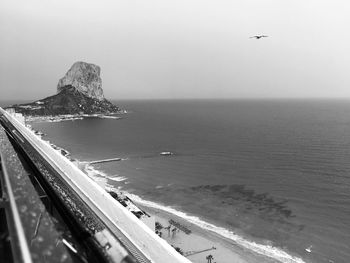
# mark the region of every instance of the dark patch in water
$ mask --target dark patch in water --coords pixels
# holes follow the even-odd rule
[[[233,204],[233,200],[243,202],[246,209],[250,210],[254,208],[260,211],[267,213],[272,213],[281,217],[288,218],[295,217],[292,212],[287,206],[287,200],[275,201],[268,193],[256,194],[254,190],[248,189],[243,185],[216,185],[212,186],[209,185],[190,187],[190,190],[197,192],[205,192],[211,195],[214,195],[218,198],[222,200],[222,203],[226,203]]]
[[[277,200],[267,193],[257,193],[253,190],[248,188],[244,185],[201,185],[192,187],[180,188],[169,188],[155,189],[152,193],[148,192],[147,195],[151,195],[173,203],[179,204],[184,211],[204,216],[206,218],[216,218],[218,222],[222,222],[237,230],[241,230],[245,233],[257,237],[276,241],[280,245],[289,237],[290,233],[301,231],[305,227],[294,222],[295,216],[292,211],[288,206],[288,200]]]

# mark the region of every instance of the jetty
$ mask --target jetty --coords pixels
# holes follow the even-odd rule
[[[208,251],[215,250],[216,250],[216,247],[213,246],[213,247],[206,249],[195,251],[189,251],[184,253],[185,258],[186,257],[201,253]]]
[[[119,158],[108,158],[110,159],[105,159],[93,161],[89,162],[89,164],[93,164],[104,163],[109,162],[120,161],[123,159]]]

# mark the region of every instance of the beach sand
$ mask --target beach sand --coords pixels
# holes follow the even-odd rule
[[[177,229],[173,235],[174,225],[171,226],[170,231],[164,228],[160,231],[162,232],[161,237],[174,247],[178,247],[183,251],[185,256],[194,263],[205,263],[209,261],[205,258],[209,255],[213,255],[212,263],[252,263],[279,262],[267,257],[258,255],[246,249],[237,246],[234,242],[223,237],[213,232],[207,231],[175,215],[162,210],[144,206],[139,204],[136,204],[150,215],[155,217],[155,222],[159,222],[164,227],[169,227],[169,220],[173,220],[191,231],[191,233],[187,235],[184,231]]]

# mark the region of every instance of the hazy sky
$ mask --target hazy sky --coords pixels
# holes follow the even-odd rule
[[[350,1],[296,0],[142,0],[103,1],[99,0],[59,0],[55,1],[41,0],[1,0],[0,5],[0,99],[35,99],[54,94],[58,81],[75,61],[86,61],[100,66],[104,92],[107,98],[123,99],[156,98],[287,97],[350,97]],[[271,37],[258,40],[248,38],[256,34],[265,34]]]

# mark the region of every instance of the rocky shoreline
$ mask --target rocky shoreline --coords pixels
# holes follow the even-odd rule
[[[60,115],[36,116],[38,115],[34,116],[29,115],[25,117],[26,121],[29,122],[58,122],[69,121],[82,120],[86,118],[91,118],[112,119],[120,119],[123,117],[119,116],[115,116],[125,114],[128,112],[126,111],[121,111],[116,114],[111,115],[103,114],[70,114]]]

